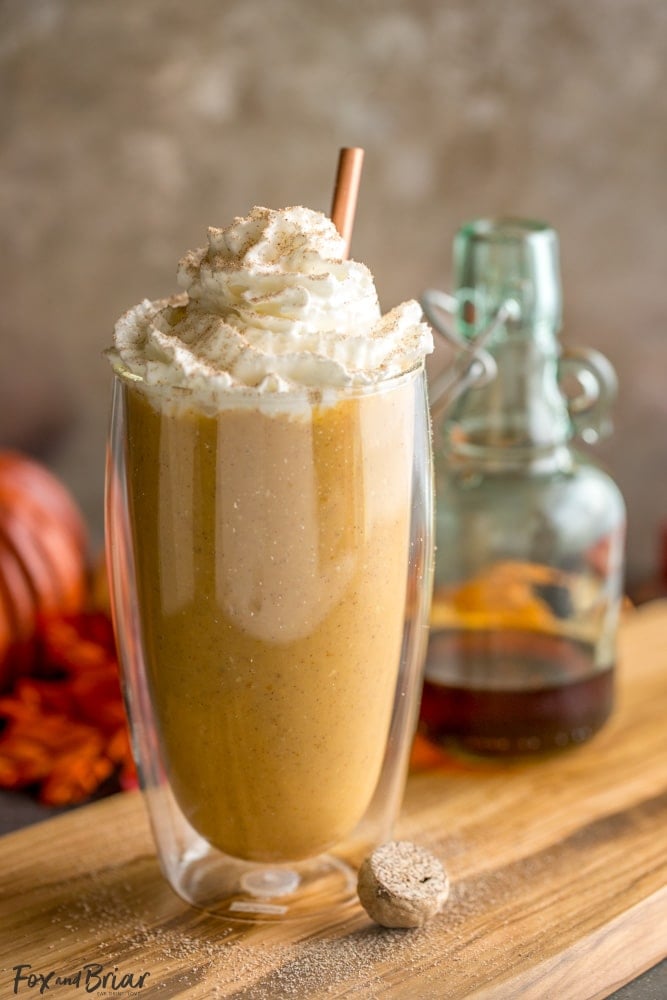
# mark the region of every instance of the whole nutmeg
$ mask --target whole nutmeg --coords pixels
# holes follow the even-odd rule
[[[432,854],[418,845],[407,841],[392,841],[377,847],[361,865],[358,877],[358,893],[361,904],[372,919],[383,926],[391,928],[407,928],[420,927],[441,910],[449,894],[449,879],[441,862]]]

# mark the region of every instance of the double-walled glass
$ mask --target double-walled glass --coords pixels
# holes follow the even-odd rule
[[[239,919],[283,920],[354,899],[357,864],[372,847],[388,838],[400,805],[420,693],[432,574],[432,472],[424,371],[421,367],[370,386],[328,390],[317,402],[283,392],[269,395],[229,393],[206,410],[186,391],[154,388],[122,369],[116,368],[107,479],[107,554],[112,586],[112,604],[134,746],[162,869],[173,888],[192,904]]]

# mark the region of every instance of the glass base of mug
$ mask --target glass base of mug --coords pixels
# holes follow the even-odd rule
[[[343,860],[330,854],[285,865],[243,862],[213,850],[191,851],[182,859],[177,876],[172,873],[169,881],[177,893],[188,903],[207,912],[232,920],[250,923],[308,919],[318,912],[330,914],[333,909],[350,906],[357,901],[356,889],[357,875],[355,870]]]

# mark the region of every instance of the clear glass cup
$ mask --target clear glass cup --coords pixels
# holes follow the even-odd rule
[[[432,476],[429,419],[423,366],[371,386],[327,390],[318,403],[297,402],[291,394],[224,396],[207,412],[182,389],[167,395],[116,365],[106,488],[107,550],[114,620],[134,749],[162,869],[171,886],[189,903],[234,919],[281,921],[354,901],[357,865],[374,846],[388,839],[400,806],[419,703],[432,581]]]

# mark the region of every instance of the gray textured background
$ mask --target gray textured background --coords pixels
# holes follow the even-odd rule
[[[667,6],[663,0],[552,0],[545,2],[486,0],[189,0],[0,0],[0,228],[3,251],[0,281],[0,439],[43,456],[74,488],[99,539],[101,533],[103,457],[109,389],[109,375],[100,356],[117,315],[140,298],[159,296],[173,290],[176,261],[185,249],[203,244],[207,224],[223,224],[258,203],[277,207],[298,202],[328,211],[338,146],[362,145],[368,150],[352,253],[373,269],[385,308],[432,285],[449,286],[451,239],[460,222],[477,215],[509,213],[547,218],[561,233],[567,343],[595,346],[611,358],[622,378],[615,437],[597,452],[616,476],[630,505],[629,576],[640,580],[654,569],[657,529],[667,513],[667,243],[666,198]]]

